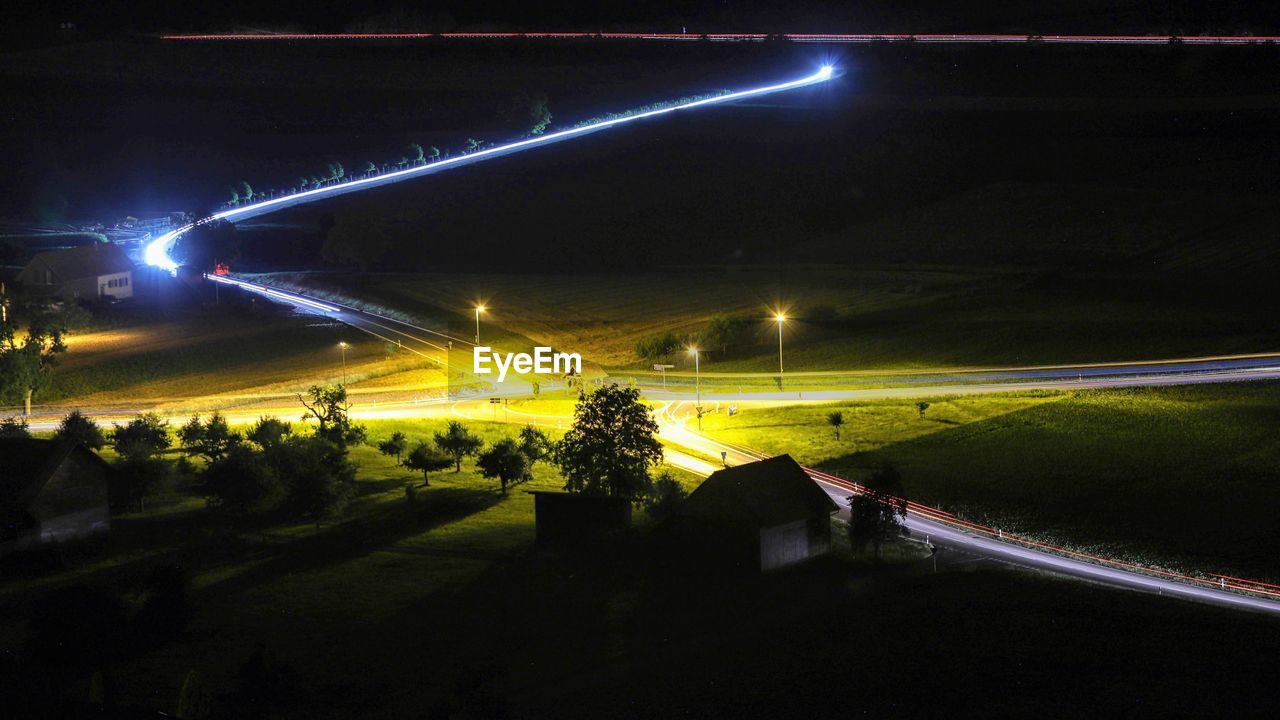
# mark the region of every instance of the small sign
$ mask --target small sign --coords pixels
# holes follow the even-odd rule
[[[664,371],[668,369],[672,369],[676,366],[669,364],[654,364],[653,366],[653,370]]]
[[[492,397],[488,399],[491,404],[498,404],[502,402],[502,399],[497,397]]]

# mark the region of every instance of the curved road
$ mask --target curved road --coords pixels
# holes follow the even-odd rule
[[[1007,535],[998,530],[962,521],[941,511],[910,502],[905,523],[914,536],[926,536],[931,543],[1026,568],[1049,572],[1126,589],[1135,590],[1241,609],[1280,614],[1280,588],[1219,576],[1216,581],[1132,566]],[[682,403],[665,405],[658,413],[664,439],[705,455],[717,456],[724,452],[725,463],[730,466],[757,461],[767,456],[716,440],[686,428],[687,416],[678,416]],[[830,474],[806,468],[810,475],[842,509],[849,506],[848,498],[860,490],[856,484]],[[675,463],[698,474],[709,474],[704,470]]]
[[[1274,354],[1135,363],[1103,364],[913,374],[909,387],[751,394],[751,399],[796,402],[852,398],[977,393],[1033,388],[1106,387],[1280,378],[1280,358]],[[913,504],[909,509],[908,528],[934,541],[986,557],[1116,586],[1253,610],[1280,613],[1280,588],[1219,578],[1220,588],[1206,587],[1205,580],[1172,574],[1156,578],[1149,569],[1127,568],[1104,558],[1066,557],[1061,551],[1023,539],[1006,538],[997,531],[962,522],[936,510]],[[402,171],[370,177],[227,210],[198,222],[220,219],[238,221],[288,207],[395,182],[544,145],[661,114],[809,86],[832,78],[833,68],[825,66],[815,73],[792,81],[735,92],[557,132]],[[406,322],[310,296],[226,277],[206,276],[294,306],[304,311],[327,315],[384,340],[397,343],[423,357],[439,361],[451,343],[464,340]],[[650,389],[650,397],[672,399],[661,414],[664,439],[709,456],[721,455],[734,464],[761,459],[757,453],[727,445],[688,430],[674,413],[693,393]],[[146,262],[174,272],[178,265],[169,255],[174,244],[194,223],[163,235],[145,248]],[[858,486],[836,477],[810,469],[811,476],[841,505],[847,506],[847,498]],[[746,396],[709,393],[701,396],[702,401],[739,401]],[[706,462],[689,457],[685,468],[705,474],[711,468]],[[1244,595],[1226,590],[1227,586],[1254,594]]]

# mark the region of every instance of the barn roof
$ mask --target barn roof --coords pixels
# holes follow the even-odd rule
[[[133,270],[134,265],[119,246],[111,243],[95,243],[74,248],[46,251],[37,253],[28,264],[27,268],[42,266],[52,271],[55,277],[61,282],[91,277],[121,273]]]
[[[834,512],[838,507],[793,458],[785,454],[764,460],[716,471],[681,504],[678,514],[687,517],[735,517],[752,522],[760,527],[771,527]]]
[[[107,465],[100,457],[78,445],[50,439],[18,438],[2,438],[0,442],[0,509],[25,508],[34,500],[54,472],[69,455],[80,451],[98,463]]]

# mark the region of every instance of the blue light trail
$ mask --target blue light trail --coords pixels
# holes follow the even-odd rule
[[[175,272],[179,265],[169,254],[177,240],[196,225],[217,220],[237,221],[292,206],[435,172],[453,167],[476,162],[648,118],[684,110],[728,103],[747,98],[795,89],[824,82],[836,76],[832,65],[823,65],[816,73],[795,80],[738,91],[593,123],[580,127],[546,134],[434,162],[426,165],[364,178],[225,210],[162,235],[147,245],[142,256],[148,265]]]

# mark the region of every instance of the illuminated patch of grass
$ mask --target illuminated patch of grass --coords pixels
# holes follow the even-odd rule
[[[747,410],[737,417],[712,416],[703,422],[712,435],[771,452],[792,452],[800,461],[855,478],[887,461],[901,470],[910,497],[983,522],[1128,559],[1263,578],[1280,578],[1280,563],[1275,562],[1275,508],[1280,507],[1280,440],[1273,430],[1280,422],[1280,383],[1241,383],[1209,386],[1005,395],[934,400],[921,421],[912,400]],[[835,408],[845,414],[841,441],[836,441],[824,417]]]

